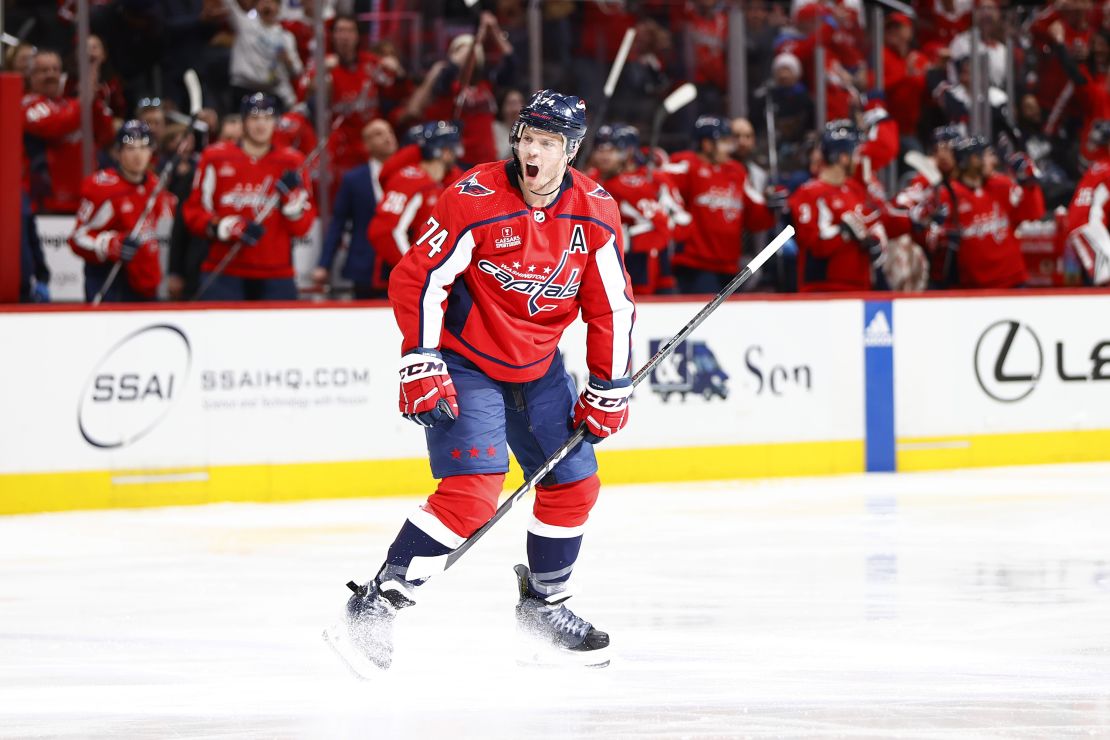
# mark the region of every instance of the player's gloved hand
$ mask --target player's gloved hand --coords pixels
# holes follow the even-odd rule
[[[219,220],[216,229],[216,236],[218,240],[231,243],[240,242],[247,247],[255,246],[265,231],[262,225],[253,221],[248,221],[238,216],[227,216]]]
[[[295,221],[301,218],[309,206],[309,193],[305,188],[301,187],[292,191],[288,196],[282,206],[281,211],[286,220]]]
[[[400,367],[400,386],[399,409],[405,418],[427,428],[454,421],[459,415],[456,390],[441,354],[435,350],[418,347],[402,356]]]
[[[303,183],[301,178],[295,170],[285,170],[280,177],[276,184],[276,188],[283,196],[287,196],[296,189],[303,188]]]
[[[868,252],[872,263],[876,267],[882,267],[886,261],[887,253],[888,239],[885,228],[881,222],[876,222],[869,228],[867,236],[862,245]]]
[[[1015,175],[1015,178],[1020,185],[1025,185],[1029,183],[1034,182],[1038,179],[1040,174],[1033,160],[1026,154],[1022,152],[1016,152],[1008,158],[1008,162]]]
[[[770,210],[782,213],[787,209],[787,201],[789,194],[789,190],[785,187],[781,185],[770,185],[766,188],[765,197],[767,206]]]
[[[130,262],[137,254],[141,246],[138,240],[129,237],[123,239],[120,243],[118,259],[125,263]]]
[[[585,433],[584,440],[591,444],[596,444],[620,430],[628,421],[628,402],[633,390],[631,378],[625,378],[608,381],[591,376],[574,407],[573,427],[583,427]]]
[[[948,205],[944,203],[939,203],[933,198],[927,198],[911,206],[909,210],[909,216],[912,223],[919,228],[926,229],[933,225],[944,223],[949,213]]]
[[[841,216],[840,220],[842,232],[849,238],[854,240],[861,244],[867,239],[868,227],[862,215],[855,211],[845,211]]]

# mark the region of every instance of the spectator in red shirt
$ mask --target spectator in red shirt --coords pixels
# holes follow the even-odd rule
[[[901,13],[892,13],[885,20],[885,42],[883,56],[883,85],[888,110],[898,126],[899,135],[903,141],[903,149],[922,149],[917,137],[922,107],[925,97],[925,78],[924,71],[927,61],[921,53],[911,49],[915,33],[912,19]]]
[[[64,213],[74,213],[79,205],[82,171],[81,113],[79,100],[62,96],[61,72],[62,68],[61,56],[55,51],[40,51],[34,56],[30,80],[30,92],[23,97],[22,103],[25,150],[25,172],[28,179],[27,183],[36,211],[45,210]],[[96,147],[103,147],[111,142],[114,134],[111,113],[100,97],[92,100],[93,131]]]

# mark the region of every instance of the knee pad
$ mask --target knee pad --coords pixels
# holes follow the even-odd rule
[[[532,527],[550,527],[562,529],[578,528],[585,524],[589,514],[597,499],[600,488],[600,479],[594,474],[584,479],[570,483],[537,486],[533,512],[535,520]],[[561,536],[552,532],[551,536]],[[537,534],[545,534],[541,530]]]
[[[436,492],[429,497],[422,509],[430,514],[458,538],[465,539],[490,519],[495,511],[499,495],[503,488],[505,473],[491,474],[477,474],[446,477],[439,482]],[[443,543],[456,547],[462,542],[456,541]]]

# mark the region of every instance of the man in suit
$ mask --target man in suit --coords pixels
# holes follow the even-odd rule
[[[397,140],[389,123],[382,119],[374,119],[365,126],[361,133],[363,143],[370,155],[369,163],[357,166],[344,173],[336,198],[333,215],[324,239],[322,251],[313,276],[315,282],[321,286],[328,282],[331,269],[344,234],[349,234],[347,258],[340,275],[353,283],[353,294],[356,299],[382,298],[386,296],[387,279],[383,273],[383,266],[367,238],[367,230],[382,195],[379,179],[383,162],[397,150]]]

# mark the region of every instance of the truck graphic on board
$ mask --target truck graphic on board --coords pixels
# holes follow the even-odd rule
[[[652,391],[660,395],[664,403],[677,393],[684,402],[688,394],[700,395],[708,401],[715,398],[726,399],[729,393],[727,383],[729,376],[722,368],[710,348],[702,341],[687,341],[679,344],[671,355],[665,359],[652,371],[650,382]],[[650,354],[654,355],[666,340],[654,339],[649,342]]]

